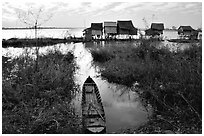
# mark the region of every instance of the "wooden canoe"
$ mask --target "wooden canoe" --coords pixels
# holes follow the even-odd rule
[[[86,133],[104,133],[106,132],[105,117],[105,113],[103,107],[102,102],[97,85],[95,83],[91,77],[89,76],[86,80],[83,85],[82,92],[82,122],[85,134]]]

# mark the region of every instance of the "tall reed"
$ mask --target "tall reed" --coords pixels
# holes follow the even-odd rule
[[[164,47],[158,49],[157,42],[153,42],[149,40],[141,40],[141,44],[138,46],[132,46],[127,44],[126,46],[114,45],[111,47],[103,47],[100,51],[100,47],[94,54],[92,53],[94,59],[97,53],[102,57],[107,56],[107,52],[112,57],[108,60],[100,62],[95,59],[93,60],[102,67],[101,71],[101,75],[106,78],[109,82],[113,82],[133,87],[135,82],[140,83],[135,89],[136,92],[138,87],[143,91],[139,93],[142,99],[151,104],[154,108],[155,112],[154,117],[157,117],[157,115],[161,115],[168,120],[171,120],[174,126],[178,120],[182,133],[200,133],[202,129],[202,87],[202,48],[201,43],[198,45],[192,43],[191,47],[183,51],[179,50],[176,52],[172,52],[168,49]],[[186,132],[191,127],[197,128],[196,129]],[[178,132],[178,128],[174,127],[171,129]]]
[[[75,95],[76,91],[78,91],[77,87],[74,83],[73,75],[75,70],[74,55],[70,52],[63,54],[58,51],[50,51],[47,55],[39,56],[38,61],[39,69],[36,73],[35,68],[35,60],[29,56],[22,56],[18,58],[14,59],[9,59],[4,56],[2,67],[3,65],[2,98],[2,133],[16,134],[23,133],[21,134],[36,133],[80,133],[80,120],[75,112],[71,102]]]

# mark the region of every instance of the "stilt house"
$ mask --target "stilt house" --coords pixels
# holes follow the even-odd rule
[[[180,26],[178,29],[178,34],[180,37],[181,38],[189,39],[191,36],[191,34],[192,36],[194,32],[195,34],[195,30],[190,26]]]
[[[117,34],[120,35],[127,35],[125,36],[129,37],[133,35],[137,35],[137,31],[138,29],[134,27],[132,21],[130,20],[126,21],[117,21]]]
[[[113,38],[113,35],[114,37],[117,33],[117,23],[115,22],[104,22],[104,30],[105,38]]]
[[[99,39],[102,38],[103,32],[103,24],[101,23],[91,23],[91,31],[92,35],[95,39]]]

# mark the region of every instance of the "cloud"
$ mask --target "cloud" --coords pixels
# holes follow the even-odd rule
[[[174,17],[174,14],[182,14],[184,15],[189,14],[198,15],[202,15],[202,3],[196,2],[139,2],[141,3],[135,2],[112,2],[102,1],[92,2],[74,1],[68,2],[70,1],[66,1],[58,0],[60,1],[53,0],[45,1],[41,0],[37,1],[31,0],[9,0],[5,1],[2,4],[2,17],[3,21],[8,20],[12,21],[13,20],[18,19],[17,14],[20,11],[28,11],[32,7],[33,9],[37,9],[40,7],[44,7],[44,14],[54,14],[53,17],[55,20],[60,18],[66,20],[70,19],[70,23],[71,21],[70,17],[83,18],[87,18],[103,20],[110,19],[115,18],[113,19],[129,18],[134,20],[136,16],[142,18],[142,16],[149,17],[155,14],[155,17],[159,17],[159,21],[162,17],[165,18],[170,15]]]
[[[177,3],[175,2],[171,2],[169,3],[165,3],[165,5],[157,7],[158,8],[154,8],[158,11],[163,12],[171,14],[171,12],[174,12],[188,14],[186,13],[193,11],[197,11],[195,12],[191,12],[193,13],[197,13],[198,10],[198,12],[201,11],[202,7],[200,2],[199,4],[197,1],[197,3],[181,2]]]
[[[46,13],[53,12],[53,13],[62,12],[68,14],[66,15],[73,14],[82,14],[80,15],[91,14],[100,15],[107,14],[107,12],[125,12],[130,11],[127,13],[135,12],[139,10],[146,10],[156,12],[161,12],[165,13],[170,11],[171,10],[175,10],[181,12],[186,12],[187,10],[191,11],[197,9],[197,12],[199,12],[201,8],[201,4],[197,3],[184,3],[168,2],[170,3],[165,2],[161,3],[162,2],[155,2],[151,3],[147,2],[142,3],[132,2],[76,2],[65,2],[61,1],[57,2],[46,2],[42,1],[38,2],[33,1],[31,2],[26,2],[26,1],[22,3],[20,2],[7,2],[3,3],[3,15],[10,12],[12,15],[18,10],[23,10],[25,11],[29,9],[27,8],[34,7],[32,8],[44,7]]]
[[[134,4],[136,3],[121,3],[117,4],[115,7],[114,6],[111,10],[116,12],[119,11],[126,9],[130,7]]]

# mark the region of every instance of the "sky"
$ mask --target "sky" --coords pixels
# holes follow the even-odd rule
[[[181,25],[189,25],[196,29],[202,27],[202,2],[152,2],[116,1],[112,2],[104,0],[96,1],[87,1],[83,2],[78,0],[67,1],[63,0],[51,0],[47,1],[41,0],[3,0],[2,5],[2,27],[26,27],[33,24],[34,21],[29,21],[32,23],[26,24],[21,20],[29,20],[25,14],[22,18],[23,13],[28,13],[28,11],[33,11],[33,13],[38,13],[39,9],[43,9],[40,15],[38,21],[41,26],[58,27],[90,27],[91,23],[101,23],[105,21],[130,20],[132,20],[134,26],[138,28],[142,28],[149,27],[152,22],[160,22],[164,23],[165,28],[170,28],[175,25],[177,28]],[[28,15],[31,17],[31,14]]]

